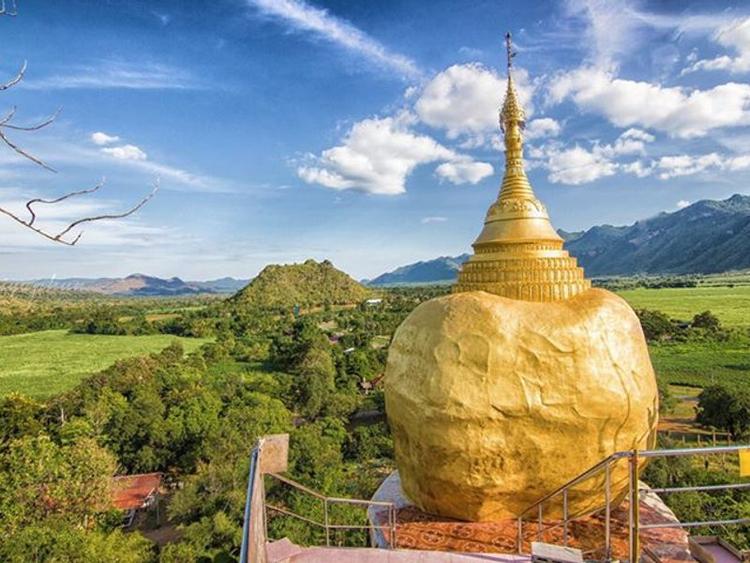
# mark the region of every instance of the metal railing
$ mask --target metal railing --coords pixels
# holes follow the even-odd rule
[[[240,556],[240,563],[265,561],[265,553],[256,553],[259,543],[265,548],[265,535],[258,542],[254,542],[252,536],[255,530],[262,529],[265,533],[265,514],[258,510],[257,502],[258,494],[263,495],[262,486],[263,485],[260,473],[260,458],[263,441],[261,438],[251,452],[244,515]],[[258,522],[259,517],[263,519],[262,523]]]
[[[584,482],[604,474],[604,541],[603,552],[605,561],[612,560],[612,474],[614,466],[621,460],[628,460],[628,482],[627,497],[629,501],[628,514],[628,561],[638,561],[641,553],[639,535],[641,530],[660,528],[682,527],[687,528],[717,525],[738,525],[750,523],[750,518],[718,520],[709,520],[698,522],[663,522],[640,525],[639,519],[640,491],[638,487],[639,477],[639,462],[643,459],[735,453],[745,450],[750,450],[750,445],[734,445],[713,447],[652,450],[637,450],[617,452],[604,459],[557,489],[539,499],[519,514],[517,522],[517,550],[520,555],[523,551],[524,538],[523,531],[525,516],[536,513],[537,525],[537,540],[542,541],[546,532],[563,526],[563,545],[567,547],[569,539],[569,526],[571,521],[591,514],[590,509],[582,514],[571,515],[569,509],[569,494],[572,488]],[[674,487],[647,489],[656,493],[671,494],[686,492],[734,490],[750,489],[750,483],[728,483],[717,485]],[[544,508],[561,498],[562,507],[562,520],[545,525],[544,518]]]
[[[393,549],[397,548],[396,525],[396,508],[393,502],[366,500],[325,496],[287,477],[274,473],[269,473],[265,475],[321,501],[323,512],[323,522],[294,512],[284,507],[264,502],[265,509],[297,519],[324,530],[327,546],[331,546],[331,533],[340,530],[369,530],[370,544],[374,544],[375,534],[388,530],[388,548]],[[365,525],[353,524],[337,524],[331,522],[331,506],[338,505],[354,505],[368,508],[372,507],[379,508],[386,511],[387,519],[385,524],[380,525],[372,521]]]

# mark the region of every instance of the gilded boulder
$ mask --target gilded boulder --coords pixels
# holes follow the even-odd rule
[[[394,437],[396,458],[405,494],[423,511],[471,521],[484,521],[517,516],[522,509],[616,451],[653,446],[658,414],[658,392],[646,344],[638,318],[624,300],[605,290],[589,289],[569,299],[544,303],[515,300],[481,291],[458,293],[428,301],[417,307],[397,330],[389,352],[385,381],[386,412]],[[571,491],[569,503],[571,513],[587,512],[603,506],[603,476]],[[614,468],[611,481],[613,498],[621,497],[627,487],[627,466],[623,463]]]

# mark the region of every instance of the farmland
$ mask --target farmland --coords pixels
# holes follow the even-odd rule
[[[169,335],[119,336],[72,334],[65,330],[44,331],[0,337],[0,397],[12,392],[20,392],[38,399],[46,398],[72,387],[86,376],[106,368],[117,360],[160,351],[174,341],[179,341],[187,353],[193,350],[208,340],[193,338],[177,338]]]
[[[635,308],[641,308],[657,310],[667,314],[671,317],[682,320],[690,320],[694,315],[703,311],[709,310],[719,318],[725,326],[730,327],[750,328],[750,286],[746,285],[726,286],[717,286],[705,284],[694,288],[670,288],[652,289],[640,288],[616,292],[625,299]]]

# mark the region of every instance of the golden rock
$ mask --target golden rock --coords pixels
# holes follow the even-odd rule
[[[614,452],[652,446],[658,413],[656,384],[638,318],[621,298],[605,290],[591,289],[572,298],[554,303],[536,303],[510,299],[483,292],[460,293],[432,300],[417,307],[396,332],[389,354],[386,379],[386,408],[395,443],[397,463],[404,492],[423,511],[471,521],[483,521],[515,516],[533,502]],[[569,499],[571,513],[599,508],[603,501],[602,481],[591,481],[588,488],[576,488]],[[618,464],[612,475],[613,499],[627,489],[627,466]]]
[[[404,492],[420,509],[444,516],[477,521],[511,517],[615,451],[650,447],[654,442],[658,413],[658,392],[646,344],[637,316],[622,298],[603,290],[593,289],[575,259],[568,255],[541,202],[537,199],[525,174],[522,157],[522,131],[525,117],[517,98],[510,72],[511,53],[508,36],[508,89],[500,117],[505,136],[506,168],[500,194],[487,213],[484,228],[473,245],[475,253],[463,267],[452,295],[429,301],[416,308],[396,331],[388,356],[385,381],[386,411],[394,438],[396,459]],[[589,481],[569,494],[570,513],[593,511],[603,505],[603,479]],[[612,469],[612,498],[622,497],[627,486],[627,469],[624,464]]]

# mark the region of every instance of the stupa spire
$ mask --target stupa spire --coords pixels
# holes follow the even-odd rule
[[[464,266],[454,287],[455,292],[480,290],[515,299],[534,301],[551,301],[571,297],[590,287],[590,281],[586,280],[582,270],[563,248],[563,241],[551,224],[546,208],[536,196],[524,170],[523,155],[523,129],[525,125],[525,113],[519,101],[513,78],[513,60],[516,54],[513,50],[511,36],[508,32],[505,37],[508,76],[506,94],[500,114],[500,127],[504,134],[505,152],[505,170],[498,198],[488,209],[483,230],[473,244],[475,253]]]
[[[501,192],[501,196],[506,198],[516,196],[534,197],[533,191],[526,177],[523,162],[523,139],[522,132],[525,126],[525,113],[518,99],[512,75],[513,59],[516,54],[512,49],[511,33],[505,33],[507,64],[507,88],[505,98],[500,115],[500,127],[504,134],[506,165]]]

